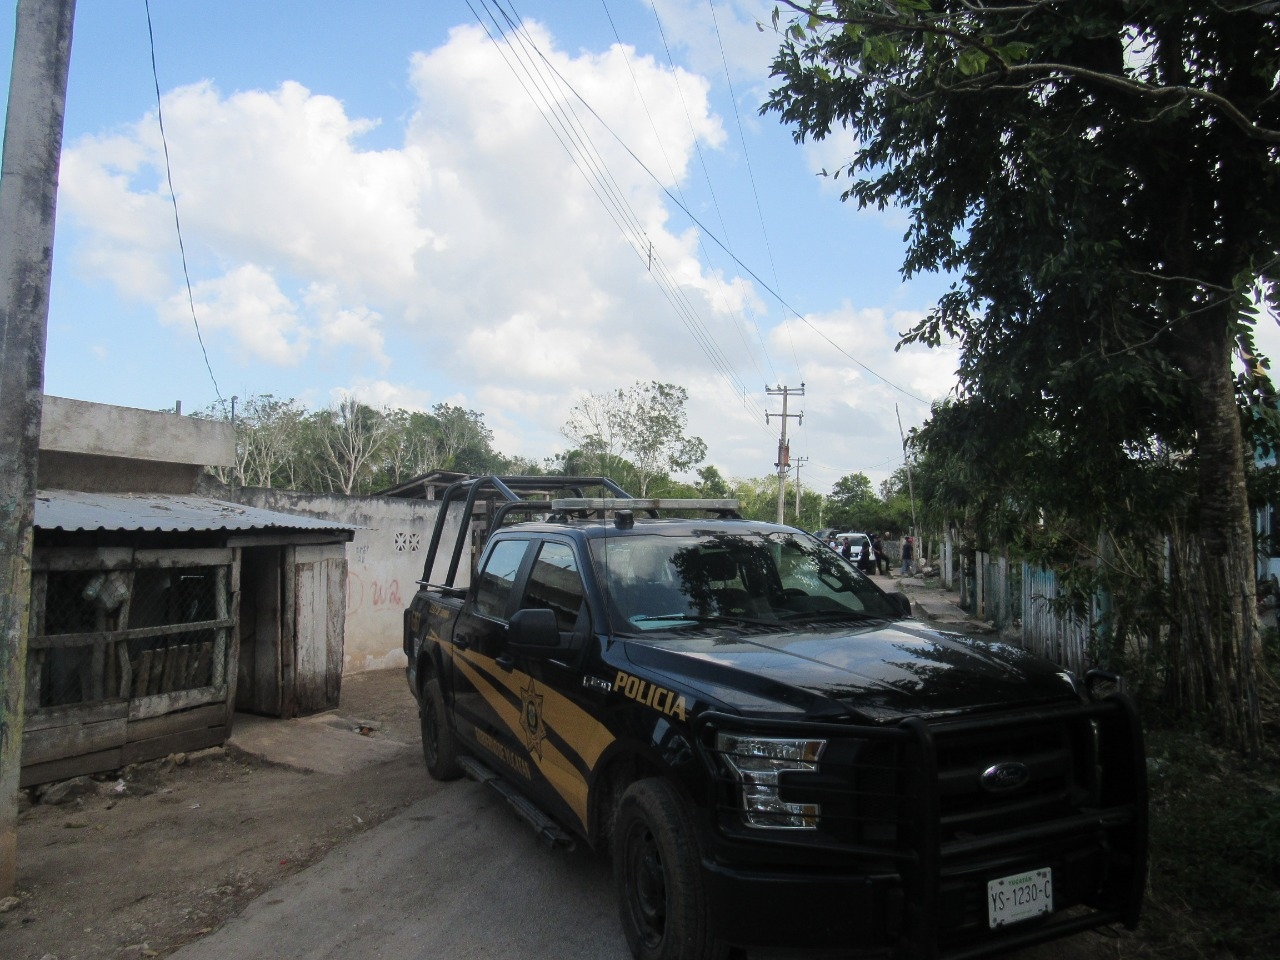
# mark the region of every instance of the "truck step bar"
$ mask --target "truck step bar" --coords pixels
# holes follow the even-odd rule
[[[550,847],[572,851],[575,846],[575,840],[536,806],[503,780],[493,771],[472,756],[458,756],[458,761],[469,778],[490,787],[503,797],[520,818],[526,822],[540,839]]]

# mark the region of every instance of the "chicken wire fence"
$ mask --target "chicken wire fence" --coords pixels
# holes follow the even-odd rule
[[[122,698],[130,699],[210,686],[222,680],[215,653],[230,627],[227,567],[220,566],[135,569],[44,571],[33,573],[31,625],[28,657],[27,710]]]

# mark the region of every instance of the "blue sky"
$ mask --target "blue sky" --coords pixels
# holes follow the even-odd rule
[[[773,116],[759,117],[772,53],[771,3],[747,0],[594,0],[510,3],[541,76],[516,79],[513,49],[487,36],[465,1],[349,3],[152,0],[155,54],[174,183],[196,309],[213,376],[206,370],[187,301],[159,133],[143,0],[81,0],[76,18],[64,135],[45,392],[130,407],[202,409],[221,396],[271,393],[319,408],[351,392],[374,406],[428,407],[441,400],[482,411],[502,452],[542,458],[567,446],[558,430],[581,395],[655,379],[684,385],[690,392],[690,429],[708,441],[708,459],[731,477],[772,473],[780,404],[764,387],[805,383],[804,423],[789,422],[792,457],[807,457],[802,483],[826,493],[841,475],[863,471],[878,483],[901,462],[898,425],[917,426],[953,383],[954,349],[894,351],[898,335],[929,309],[945,285],[936,277],[901,279],[903,214],[859,210],[838,200],[839,186],[816,174],[852,154],[847,138],[799,146]],[[543,116],[572,116],[581,136],[571,155]],[[554,113],[528,93],[563,78],[591,108],[560,87]],[[607,189],[620,198],[611,214],[596,196]],[[699,228],[667,193],[678,198],[715,239]],[[12,50],[12,17],[0,42]]]

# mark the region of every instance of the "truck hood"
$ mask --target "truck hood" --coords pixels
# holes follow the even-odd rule
[[[1060,667],[1008,644],[935,630],[908,619],[852,630],[800,631],[746,636],[730,631],[625,638],[625,655],[638,669],[661,673],[672,684],[686,687],[734,712],[780,714],[794,718],[830,719],[853,715],[867,722],[886,723],[911,715],[932,718],[1049,703],[1076,702],[1080,699],[1071,677]]]

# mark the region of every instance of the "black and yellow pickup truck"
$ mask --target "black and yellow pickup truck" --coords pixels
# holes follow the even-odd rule
[[[444,495],[419,591],[404,616],[408,681],[419,703],[425,760],[431,776],[446,780],[466,774],[495,786],[550,844],[584,843],[611,855],[623,927],[633,955],[644,960],[703,960],[754,947],[834,949],[845,955],[902,958],[975,958],[1139,917],[1146,871],[1146,780],[1141,728],[1131,699],[1005,643],[936,630],[911,618],[906,596],[886,593],[830,549],[798,529],[739,518],[735,502],[632,499],[606,478],[486,478],[455,483]],[[445,529],[460,530],[450,557],[440,551]]]

